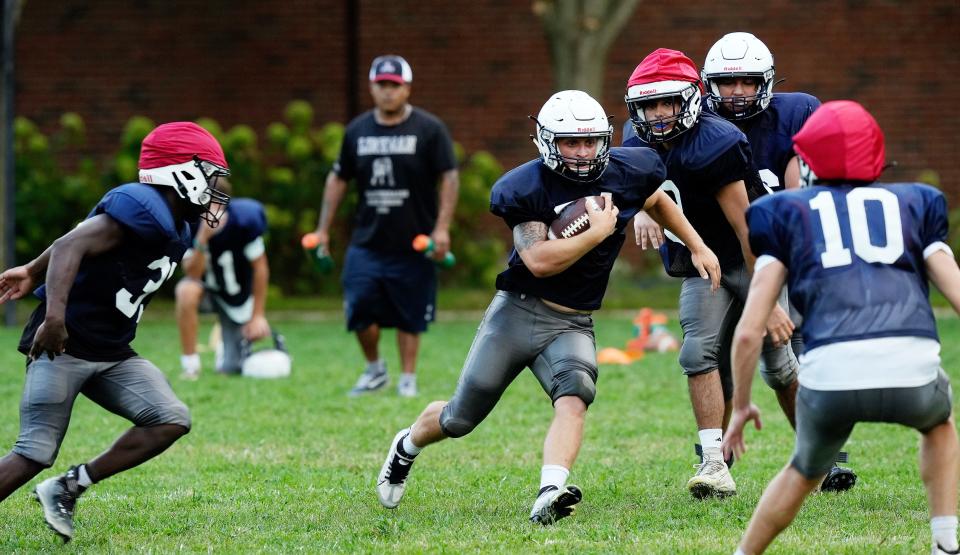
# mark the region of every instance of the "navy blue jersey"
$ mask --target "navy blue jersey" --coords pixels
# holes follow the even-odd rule
[[[731,123],[709,112],[703,112],[697,125],[670,142],[670,148],[658,147],[658,152],[666,166],[667,178],[660,187],[673,197],[687,218],[719,260],[724,270],[744,263],[739,241],[715,197],[719,190],[730,183],[743,180],[750,196],[754,198],[764,193],[759,176],[753,164],[750,146],[745,135]],[[661,258],[668,274],[677,277],[695,277],[699,275],[692,263],[690,251],[669,231],[665,235],[668,240],[660,247]],[[624,142],[624,146],[649,146],[634,134]]]
[[[251,262],[265,253],[262,237],[267,225],[266,216],[262,204],[255,200],[247,198],[233,198],[228,206],[226,223],[210,237],[208,245],[209,257],[206,262],[205,287],[214,294],[214,299],[234,322],[240,324],[248,322],[252,316],[253,303],[252,292],[253,270]]]
[[[353,120],[346,129],[340,155],[332,170],[342,179],[355,181],[359,196],[351,243],[371,250],[385,252],[413,252],[412,241],[417,234],[430,234],[435,226],[438,209],[438,182],[443,173],[456,167],[452,142],[445,126],[439,119],[425,111],[414,107],[409,117],[398,125],[386,126],[377,123],[372,110]]]
[[[496,287],[501,290],[530,294],[578,310],[594,310],[600,307],[613,264],[625,240],[625,228],[663,181],[665,174],[664,166],[652,148],[611,148],[608,166],[598,180],[585,183],[562,177],[542,164],[539,159],[528,162],[502,176],[495,184],[491,193],[491,212],[502,218],[511,229],[521,223],[539,221],[549,225],[558,215],[557,208],[577,199],[606,192],[612,193],[612,201],[619,210],[615,232],[561,273],[543,278],[534,277],[515,250],[511,253],[506,270],[497,276]]]
[[[122,225],[125,233],[124,239],[116,248],[95,257],[86,257],[82,260],[68,297],[65,316],[68,339],[65,352],[75,357],[92,361],[122,360],[136,354],[129,345],[135,336],[138,321],[153,294],[173,273],[191,243],[191,232],[187,223],[175,221],[169,207],[160,192],[151,186],[133,182],[108,191],[90,213],[87,219],[105,213]],[[24,354],[28,352],[37,328],[44,319],[46,306],[44,302],[34,312],[24,331],[19,348]],[[45,301],[45,284],[35,291],[35,296]]]
[[[829,343],[892,336],[917,336],[937,339],[934,317],[929,302],[923,250],[934,243],[946,241],[948,226],[946,200],[936,188],[920,184],[876,184],[868,186],[820,186],[788,191],[760,199],[749,208],[750,244],[755,254],[773,256],[788,268],[788,287],[791,301],[803,316],[802,332],[807,349],[812,349]]]
[[[786,167],[794,155],[792,138],[799,130],[814,110],[820,106],[820,102],[816,97],[803,93],[775,93],[768,107],[754,117],[739,122],[739,126],[747,136],[753,153],[754,163],[768,191],[776,192],[784,189]]]

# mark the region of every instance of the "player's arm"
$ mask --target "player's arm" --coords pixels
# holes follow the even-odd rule
[[[81,262],[86,257],[99,255],[118,246],[124,238],[124,231],[122,225],[107,214],[100,214],[85,221],[54,242],[49,249],[49,261],[46,274],[46,311],[44,321],[36,332],[29,356],[37,358],[46,352],[52,360],[54,355],[62,353],[67,339],[65,324],[65,311],[67,299]]]
[[[434,257],[438,260],[442,260],[450,248],[450,241],[449,228],[452,221],[459,194],[459,175],[456,168],[443,173],[441,177],[438,214],[436,223],[431,235],[435,246]]]
[[[594,248],[615,231],[618,208],[614,206],[610,196],[606,196],[603,210],[597,210],[588,207],[587,211],[591,227],[582,233],[573,237],[547,240],[547,224],[537,221],[530,221],[516,225],[513,229],[514,242],[517,253],[534,276],[542,278],[558,274],[570,267],[585,254]]]
[[[925,266],[929,279],[946,298],[956,312],[960,315],[960,270],[952,254],[944,249],[939,249],[925,258]]]
[[[693,262],[702,278],[711,280],[713,292],[719,288],[721,273],[719,262],[716,256],[706,245],[700,236],[677,206],[662,190],[658,190],[653,194],[649,196],[643,208],[656,223],[658,228],[661,225],[675,234],[688,248],[691,252]]]
[[[754,420],[757,430],[761,428],[760,413],[756,406],[751,403],[751,389],[754,373],[761,351],[767,322],[772,312],[778,307],[777,301],[787,274],[786,267],[779,261],[771,257],[762,257],[758,268],[752,278],[747,299],[739,322],[736,328],[732,345],[732,363],[734,383],[733,412],[724,439],[724,452],[728,454],[731,450],[739,457],[744,451],[743,431],[747,421]]]
[[[31,292],[36,285],[42,282],[46,273],[52,247],[48,247],[42,254],[27,264],[11,268],[0,274],[0,305],[9,300],[18,300]]]
[[[784,186],[785,190],[795,189],[800,187],[800,175],[798,158],[795,154],[789,161],[785,169],[784,178]]]
[[[745,215],[750,202],[743,179],[730,183],[717,190],[715,197],[721,208],[726,219],[733,229],[738,239],[748,271],[752,272],[755,260],[749,246],[749,233]]]
[[[245,338],[251,341],[255,341],[269,335],[270,331],[269,325],[265,317],[265,309],[269,278],[269,266],[266,254],[262,254],[251,262],[253,273],[252,281],[253,313],[251,320],[245,325],[242,331]]]
[[[316,231],[319,240],[319,244],[327,251],[329,251],[329,230],[335,214],[345,195],[347,187],[347,181],[343,179],[332,170],[328,175],[326,180],[323,197],[323,202]]]

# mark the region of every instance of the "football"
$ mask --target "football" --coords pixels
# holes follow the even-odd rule
[[[603,196],[587,196],[558,207],[559,212],[557,218],[550,223],[548,233],[548,239],[569,238],[580,234],[589,229],[590,225],[587,210],[588,202],[591,209],[604,210],[605,200]]]

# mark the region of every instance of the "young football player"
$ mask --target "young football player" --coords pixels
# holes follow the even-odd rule
[[[586,410],[594,400],[597,375],[596,351],[591,312],[600,307],[613,264],[624,241],[623,231],[641,207],[690,245],[690,263],[708,289],[718,287],[719,262],[665,193],[657,190],[664,177],[664,166],[652,149],[611,148],[612,128],[602,106],[584,92],[571,90],[554,93],[546,102],[536,118],[534,141],[541,156],[508,172],[493,186],[490,209],[512,229],[515,244],[506,269],[497,277],[497,293],[488,308],[468,354],[455,392],[451,400],[430,402],[411,427],[395,434],[377,481],[377,491],[381,504],[392,509],[400,503],[411,466],[421,450],[432,443],[469,434],[491,411],[509,385],[524,368],[530,368],[553,403],[553,419],[545,439],[539,491],[530,513],[530,520],[546,526],[570,514],[583,493],[566,481],[580,448]],[[606,195],[602,209],[587,202],[588,230],[571,237],[548,240],[548,227],[564,206],[584,196]]]
[[[183,267],[185,276],[176,286],[176,312],[182,348],[181,363],[184,378],[194,380],[200,376],[201,364],[197,346],[198,312],[201,308],[216,311],[220,323],[222,346],[217,352],[216,371],[230,374],[240,373],[242,341],[252,342],[270,335],[270,328],[265,316],[265,308],[269,275],[269,270],[263,238],[267,223],[263,206],[257,200],[233,197],[217,229],[201,223],[194,240],[193,248],[184,255]],[[223,179],[223,190],[229,191],[229,184]]]
[[[217,177],[229,175],[223,151],[213,136],[192,122],[176,122],[158,126],[143,140],[139,163],[139,182],[122,185],[107,192],[82,223],[61,237],[32,262],[0,273],[0,302],[22,298],[41,283],[34,293],[41,301],[25,327],[18,349],[28,357],[20,414],[21,431],[11,452],[0,461],[0,501],[54,463],[69,423],[75,398],[81,393],[109,411],[125,417],[135,424],[101,455],[38,484],[34,492],[48,526],[66,542],[74,535],[73,515],[78,497],[93,484],[157,456],[191,429],[189,409],[175,395],[161,370],[130,348],[141,316],[153,293],[170,277],[191,243],[191,228],[202,220],[215,227],[230,197],[216,189]]]
[[[744,134],[725,119],[701,109],[702,86],[696,66],[681,52],[660,48],[644,58],[629,79],[625,98],[636,135],[626,140],[624,146],[653,146],[668,170],[662,189],[672,194],[678,206],[720,260],[723,276],[720,289],[716,294],[705,287],[690,264],[690,252],[681,239],[669,233],[659,249],[668,275],[683,278],[679,303],[679,318],[685,336],[678,361],[685,372],[702,451],[702,461],[686,486],[695,498],[734,495],[737,488],[721,452],[722,431],[728,422],[733,383],[728,369],[720,364],[723,342],[732,332],[745,300],[754,261],[747,244],[747,228],[744,214],[750,200],[766,193],[752,161],[750,147]],[[794,329],[784,308],[776,308],[769,317],[764,354],[764,379],[780,396],[792,399],[798,364],[792,351],[785,345]]]
[[[750,401],[750,389],[765,322],[785,282],[792,301],[803,317],[802,331],[807,349],[802,358],[796,417],[796,446],[790,463],[768,484],[737,552],[759,554],[792,521],[806,496],[821,482],[858,421],[887,422],[913,427],[922,433],[921,475],[928,493],[934,553],[958,553],[956,509],[960,450],[952,417],[951,387],[940,365],[940,349],[934,316],[928,298],[928,277],[960,313],[960,271],[946,242],[948,226],[946,200],[938,190],[922,184],[878,184],[885,157],[884,138],[874,118],[854,101],[834,101],[819,107],[794,138],[802,172],[814,186],[759,199],[748,211],[751,248],[759,256],[743,315],[736,329],[733,347],[735,382],[734,409],[724,446],[740,455],[745,449],[742,430],[750,419],[760,428],[760,411]]]

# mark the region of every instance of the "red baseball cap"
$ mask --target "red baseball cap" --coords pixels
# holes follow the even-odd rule
[[[369,75],[370,82],[389,81],[401,84],[407,84],[412,82],[412,69],[406,60],[400,56],[396,55],[384,55],[376,58],[372,63]]]
[[[190,162],[195,155],[202,160],[215,164],[224,168],[228,167],[223,150],[217,140],[209,132],[193,122],[173,122],[159,125],[145,137],[142,143],[138,167],[140,169],[151,169]]]
[[[660,82],[675,81],[681,81],[691,83],[698,83],[702,94],[704,91],[703,86],[700,82],[700,75],[697,67],[692,60],[679,51],[663,48],[659,48],[645,57],[632,73],[627,84],[628,89],[633,86]]]
[[[881,175],[885,161],[885,142],[883,133],[873,116],[859,103],[847,100],[825,102],[807,120],[798,133],[793,136],[794,149],[820,180],[833,181],[854,181],[873,182]]]

